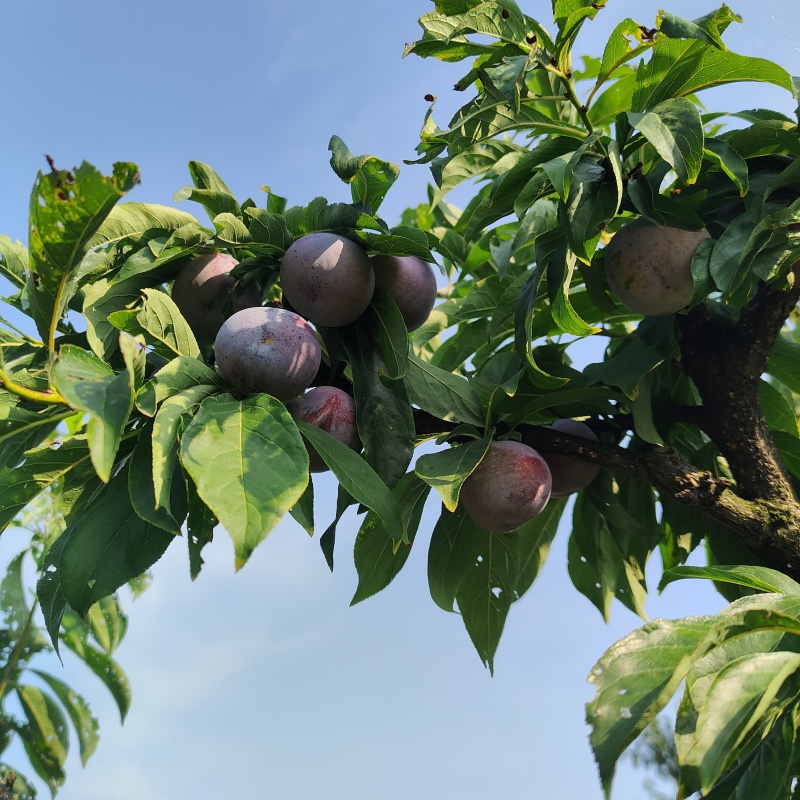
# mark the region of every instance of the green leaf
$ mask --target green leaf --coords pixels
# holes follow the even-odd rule
[[[800,595],[800,585],[782,573],[772,569],[742,565],[717,565],[706,567],[698,567],[680,566],[665,571],[658,588],[660,592],[669,584],[677,580],[688,578],[699,578],[725,582],[747,587],[761,592],[782,593],[794,595]]]
[[[592,670],[588,681],[596,686],[596,696],[587,706],[587,722],[591,728],[590,741],[598,765],[605,794],[609,795],[617,761],[631,742],[660,712],[677,689],[689,668],[693,653],[713,624],[713,617],[692,617],[673,621],[655,620],[625,637],[608,649]]]
[[[151,472],[155,503],[155,507],[171,511],[173,488],[173,480],[177,478],[182,481],[179,474],[179,434],[186,415],[190,414],[204,399],[217,391],[217,386],[202,385],[193,386],[167,398],[162,403],[153,423],[152,434],[152,461]]]
[[[671,38],[677,38],[688,39],[693,38],[710,43],[723,50],[727,50],[721,38],[721,34],[731,22],[742,23],[742,17],[732,11],[728,7],[724,6],[692,22],[664,12],[660,13],[660,24],[659,29],[662,34]]]
[[[659,37],[652,49],[652,57],[639,65],[636,77],[637,86],[633,99],[632,111],[638,112],[653,108],[665,100],[691,95],[703,89],[734,82],[751,81],[772,83],[793,93],[793,85],[791,77],[784,69],[767,60],[743,56],[720,50],[716,46],[697,40],[684,40]]]
[[[370,213],[376,212],[386,194],[398,177],[400,171],[398,166],[369,155],[353,156],[340,137],[332,136],[328,148],[332,154],[330,162],[335,173],[346,183],[350,184],[353,203],[363,207]]]
[[[406,471],[412,457],[415,432],[414,424],[406,381],[382,381],[385,366],[380,356],[378,338],[368,327],[359,324],[339,330],[351,366],[353,378],[353,392],[356,405],[358,432],[364,447],[367,461],[389,488],[393,487]]]
[[[468,380],[432,365],[411,354],[409,360],[409,370],[406,380],[411,401],[424,410],[441,419],[462,422],[477,425],[484,425],[484,415],[482,405],[476,391]]]
[[[407,541],[402,519],[396,502],[390,491],[367,461],[342,442],[322,429],[301,420],[296,420],[297,427],[309,443],[333,472],[343,489],[355,500],[375,512],[397,540]]]
[[[661,102],[645,113],[628,113],[628,118],[631,125],[642,133],[659,154],[675,171],[682,182],[692,184],[696,182],[702,165],[704,146],[704,136],[702,120],[697,106],[685,97],[678,97]]]
[[[352,606],[387,587],[406,563],[420,522],[423,509],[430,490],[429,486],[418,478],[414,473],[410,472],[403,476],[394,488],[393,492],[403,520],[408,542],[398,541],[395,532],[391,531],[374,512],[368,513],[359,531],[354,548],[354,560],[358,575],[358,586],[351,602]]]
[[[118,347],[120,332],[108,319],[109,315],[116,311],[124,310],[137,304],[141,297],[141,292],[150,282],[147,276],[138,275],[119,282],[110,282],[106,279],[99,280],[87,287],[84,292],[83,314],[86,318],[87,329],[86,333],[89,345],[96,356],[107,361],[115,353]]]
[[[800,344],[793,342],[786,336],[779,336],[775,341],[766,370],[771,375],[796,394],[800,394]]]
[[[92,354],[76,346],[64,345],[60,350],[56,361],[51,370],[51,377],[54,388],[63,396],[73,409],[83,411],[91,415],[86,432],[93,463],[99,477],[108,482],[125,425],[133,406],[134,377],[131,363],[121,374],[115,374],[109,366]]]
[[[800,478],[800,440],[795,435],[786,433],[779,431],[774,431],[772,435],[781,457],[784,463],[788,469],[795,477]]]
[[[226,394],[210,397],[203,401],[198,412],[186,428],[181,439],[181,461],[197,486],[198,495],[220,521],[234,542],[236,570],[244,565],[255,548],[302,496],[308,481],[308,454],[302,439],[283,404],[268,395],[258,394],[239,401]]]
[[[490,436],[483,439],[422,456],[417,460],[415,470],[417,476],[438,491],[447,510],[451,512],[455,512],[462,484],[482,460],[492,440]]]
[[[30,207],[30,272],[28,276],[28,296],[35,296],[41,312],[51,312],[51,321],[45,330],[39,329],[43,339],[53,333],[77,287],[76,272],[101,224],[114,206],[139,180],[139,170],[134,164],[117,162],[114,166],[112,176],[106,177],[85,161],[74,173],[55,169],[47,174],[39,173],[31,194]]]
[[[456,601],[467,631],[482,661],[493,674],[494,657],[511,603],[514,601],[518,567],[515,537],[495,534],[478,529],[475,533],[478,556],[466,573],[456,592]]]
[[[514,537],[517,550],[517,570],[514,588],[515,599],[520,598],[532,585],[538,576],[549,553],[551,544],[555,537],[562,516],[567,504],[567,499],[552,497],[539,515],[516,531]]]
[[[147,234],[151,236],[170,233],[184,226],[197,225],[197,221],[192,215],[174,208],[156,204],[133,202],[124,202],[112,208],[88,244],[89,249],[114,244],[128,238],[136,240]]]
[[[375,319],[375,325],[379,340],[382,359],[386,368],[386,373],[392,380],[402,379],[408,372],[409,338],[403,317],[395,301],[389,293],[380,289],[376,289],[371,302],[371,309]]]
[[[126,463],[99,494],[66,529],[62,536],[64,543],[56,565],[56,571],[65,599],[78,614],[84,615],[95,602],[109,595],[150,568],[163,554],[175,536],[141,519],[136,513],[131,503],[128,486],[128,466]]]
[[[54,796],[66,777],[63,769],[69,744],[67,722],[60,708],[54,699],[37,687],[26,685],[16,687],[15,693],[20,703],[27,724],[17,729],[31,764],[36,772],[47,784]]]
[[[145,300],[140,311],[118,311],[109,315],[109,321],[116,327],[132,335],[143,335],[147,344],[151,346],[156,353],[167,359],[171,359],[177,356],[200,357],[200,351],[195,336],[172,299],[165,292],[146,288],[142,290]]]
[[[441,514],[433,530],[428,553],[428,579],[431,596],[435,603],[445,611],[453,612],[457,592],[467,573],[474,565],[479,554],[476,542],[482,530],[460,508],[453,514],[442,505]]]
[[[91,635],[109,657],[114,653],[124,636],[127,629],[127,617],[122,611],[119,600],[115,594],[102,599],[92,606],[87,614],[86,622]]]
[[[314,498],[313,481],[309,480],[307,487],[300,499],[290,510],[291,515],[309,535],[313,537],[315,528],[314,521]]]
[[[0,471],[0,530],[4,529],[27,504],[43,491],[52,486],[60,479],[64,478],[70,471],[79,469],[90,460],[90,454],[85,438],[73,438],[63,442],[57,447],[46,445],[29,452],[22,466],[12,468],[4,467]]]
[[[242,210],[230,190],[214,170],[203,162],[189,161],[189,170],[195,187],[185,186],[178,190],[173,198],[176,202],[188,199],[203,205],[212,221],[220,214],[228,213],[241,218]]]
[[[161,473],[161,496],[157,496],[154,484],[154,471],[163,469],[165,465],[161,457],[155,458],[150,425],[141,429],[129,463],[129,492],[132,506],[141,519],[164,530],[178,535],[188,512],[183,475],[177,456],[177,440],[168,460],[173,471],[166,480]]]
[[[746,160],[729,144],[723,140],[710,137],[706,137],[704,143],[704,157],[713,163],[727,175],[732,180],[739,190],[740,196],[745,197],[749,190],[749,170]]]
[[[761,719],[785,682],[800,669],[800,654],[787,652],[773,652],[740,658],[728,664],[716,675],[698,715],[695,745],[690,754],[689,764],[697,767],[704,792],[708,792],[721,776],[738,746]]]
[[[120,713],[121,720],[123,723],[130,707],[131,697],[131,689],[129,681],[125,673],[116,661],[106,654],[98,650],[87,642],[86,629],[82,622],[71,612],[67,612],[63,618],[63,632],[62,639],[65,646],[79,657],[90,670],[100,679],[111,695],[115,702]]]
[[[213,540],[214,529],[217,524],[217,520],[213,513],[198,496],[194,482],[187,479],[186,484],[188,499],[187,540],[189,553],[190,577],[194,581],[200,573],[204,561],[201,554],[203,548]],[[309,481],[309,486],[313,485]]]
[[[149,416],[154,416],[159,405],[168,398],[199,386],[207,388],[207,393],[224,387],[224,383],[216,371],[195,358],[186,356],[173,359],[156,373],[151,380],[144,384],[136,395],[136,404],[140,411]]]
[[[20,241],[13,241],[4,233],[0,238],[0,274],[8,280],[19,289],[24,289],[26,282],[26,278],[29,262],[28,251]]]
[[[31,671],[44,681],[65,709],[72,723],[77,736],[82,764],[85,766],[90,756],[95,752],[99,739],[99,724],[97,720],[91,713],[89,706],[82,696],[61,680],[50,674],[35,669]]]

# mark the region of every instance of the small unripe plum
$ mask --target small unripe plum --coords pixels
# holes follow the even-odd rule
[[[333,386],[319,386],[311,389],[303,395],[292,400],[286,404],[287,409],[295,420],[302,420],[327,432],[352,449],[357,451],[361,449],[361,442],[357,431],[355,402],[349,394]],[[313,447],[306,443],[309,454],[310,472],[324,472],[328,467]]]
[[[375,255],[371,257],[375,272],[375,287],[385,291],[394,299],[404,319],[407,330],[412,331],[420,327],[427,321],[435,302],[437,294],[437,284],[434,271],[430,264],[414,256],[405,257],[386,255]]]
[[[224,322],[215,340],[215,355],[218,372],[241,394],[267,393],[283,401],[296,397],[308,387],[316,374],[321,361],[321,349],[316,333],[310,324],[300,316],[284,309],[269,307],[242,309]]]
[[[282,261],[280,272],[281,286],[288,301],[297,312],[318,325],[333,327],[347,325],[360,317],[369,305],[374,291],[375,279],[372,263],[364,250],[350,239],[329,232],[317,232],[301,237],[288,248]]]
[[[197,258],[185,265],[177,275],[172,288],[171,296],[198,340],[204,343],[213,342],[227,315],[229,308],[234,312],[251,307],[260,306],[262,301],[260,287],[254,281],[234,287],[236,281],[230,273],[239,262],[230,255],[223,253],[214,253]]]
[[[605,249],[605,270],[609,286],[618,299],[633,312],[648,316],[663,316],[679,311],[691,301],[694,291],[691,269],[692,258],[700,243],[710,236],[706,230],[692,231],[669,227],[656,226],[642,217],[620,228]]]
[[[552,497],[563,497],[580,490],[589,485],[596,477],[600,470],[599,465],[561,454],[548,454],[543,456],[547,462],[552,476]],[[595,441],[599,441],[597,435],[585,424],[579,421],[570,419],[558,419],[550,427],[557,431],[581,437]]]
[[[551,491],[551,476],[549,468],[543,456],[531,447],[513,440],[492,442],[480,464],[464,482],[460,494],[460,500],[466,512],[478,525],[492,532],[501,533],[515,530],[534,518],[543,510],[549,499]]]

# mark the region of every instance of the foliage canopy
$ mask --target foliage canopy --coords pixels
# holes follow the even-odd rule
[[[311,535],[316,530],[305,440],[312,444],[340,483],[335,519],[319,540],[332,569],[338,521],[350,505],[364,513],[355,541],[356,604],[384,589],[401,570],[417,537],[423,506],[434,488],[443,504],[427,550],[430,591],[437,606],[460,614],[480,658],[491,669],[508,610],[535,581],[563,515],[572,511],[568,575],[605,618],[615,598],[644,617],[645,564],[657,549],[664,564],[664,583],[681,578],[711,578],[731,604],[718,616],[649,622],[606,652],[590,677],[598,691],[586,714],[604,789],[608,793],[620,754],[684,685],[675,731],[682,797],[700,791],[708,798],[788,797],[800,772],[800,512],[796,492],[800,475],[800,345],[796,325],[800,158],[797,120],[763,108],[708,114],[700,92],[732,82],[766,81],[796,95],[793,78],[775,63],[729,52],[722,34],[739,17],[726,6],[691,22],[662,11],[652,28],[626,18],[615,27],[601,56],[574,63],[572,49],[583,25],[610,9],[587,0],[553,0],[550,27],[524,14],[513,0],[446,0],[420,19],[423,35],[405,53],[470,64],[455,87],[468,99],[444,128],[435,122],[431,97],[414,163],[429,165],[434,180],[427,198],[392,227],[377,214],[399,168],[372,155],[354,156],[338,136],[330,139],[331,167],[351,189],[351,203],[331,203],[320,197],[295,208],[268,189],[262,203],[238,200],[210,165],[189,162],[191,182],[174,196],[203,206],[211,224],[173,207],[122,201],[139,180],[136,165],[119,162],[108,177],[89,164],[39,173],[31,195],[29,246],[0,236],[0,267],[15,321],[0,320],[0,526],[41,523],[30,543],[39,574],[36,595],[53,648],[63,642],[100,675],[125,629],[115,590],[140,578],[183,533],[193,579],[202,571],[202,551],[218,525],[233,539],[237,570],[287,512]],[[380,291],[356,323],[318,330],[325,358],[319,379],[353,394],[363,454],[354,453],[317,428],[294,420],[280,401],[264,393],[241,397],[222,379],[168,292],[172,279],[193,258],[218,250],[235,256],[238,282],[258,281],[265,305],[281,303],[280,263],[296,239],[321,230],[347,236],[371,254],[414,256],[439,264],[447,284],[426,324],[409,334],[394,299]],[[29,657],[49,645],[35,626],[16,558],[1,587],[6,667],[0,692],[15,689],[27,721],[2,716],[4,744],[16,734],[24,741],[32,769],[54,792],[63,783],[67,710],[85,758],[94,747],[96,722],[59,679],[39,673],[40,684],[23,683]],[[481,529],[458,504],[461,488],[497,437],[516,437],[540,451],[595,462],[603,471],[574,501],[553,497],[540,515],[509,536]],[[606,243],[636,217],[658,226],[709,232],[690,263],[695,296],[681,312],[644,318],[623,306],[609,289],[603,265]],[[600,441],[563,434],[548,426],[561,417],[588,421]],[[579,370],[573,366],[585,340],[602,341],[602,357]],[[464,210],[448,203],[447,193],[467,180],[478,186]],[[106,683],[125,711],[128,688],[116,665]],[[681,566],[701,543],[707,548],[708,568]],[[415,460],[416,445],[433,445]]]

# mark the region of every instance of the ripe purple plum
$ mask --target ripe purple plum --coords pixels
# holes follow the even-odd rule
[[[333,386],[318,386],[311,389],[303,395],[288,402],[286,406],[293,419],[305,421],[325,431],[355,451],[361,450],[361,442],[357,431],[355,402],[349,394]],[[309,454],[310,472],[324,472],[329,468],[313,447],[306,443]]]
[[[229,308],[234,312],[262,305],[261,289],[254,281],[237,286],[231,272],[239,262],[227,253],[215,253],[196,258],[183,267],[174,281],[171,296],[199,341],[210,344],[215,338],[227,315]]]
[[[224,322],[215,340],[215,357],[218,371],[237,391],[245,395],[256,393],[267,393],[283,401],[292,399],[302,393],[315,377],[321,361],[321,349],[316,333],[311,325],[299,315],[284,309],[269,307],[242,309]]]
[[[372,263],[364,250],[350,239],[328,232],[310,233],[298,239],[287,249],[281,265],[280,276],[282,289],[290,305],[299,313],[315,324],[330,327],[339,327],[353,322],[360,317],[369,305],[374,291],[375,279]]]
[[[549,499],[551,491],[551,474],[546,461],[540,453],[527,445],[511,440],[492,442],[483,460],[461,486],[460,500],[466,512],[478,525],[491,532],[502,533],[513,531],[535,518],[543,510]]]
[[[371,257],[375,272],[375,287],[387,292],[395,301],[404,319],[407,330],[412,331],[418,329],[427,321],[437,297],[437,284],[434,270],[428,262],[413,256],[406,257],[386,255],[375,255]]]
[[[552,476],[552,486],[551,495],[555,497],[563,497],[583,489],[591,483],[599,473],[600,469],[599,465],[560,454],[548,454],[543,456],[547,462]],[[576,420],[568,419],[558,419],[550,427],[557,431],[585,438],[594,441],[598,441],[598,437],[586,424]]]
[[[634,312],[648,316],[664,316],[676,312],[690,304],[694,291],[691,269],[692,259],[700,243],[710,236],[706,230],[691,231],[670,227],[656,226],[642,217],[620,228],[605,249],[605,271],[609,286],[619,301]]]

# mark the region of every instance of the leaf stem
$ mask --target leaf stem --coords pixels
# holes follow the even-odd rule
[[[537,60],[540,66],[558,78],[566,90],[562,99],[571,103],[577,111],[589,135],[594,132],[594,127],[588,115],[587,107],[581,103],[576,93],[574,84],[571,78],[571,74],[552,64],[543,57],[539,57]]]
[[[8,391],[26,400],[51,404],[68,405],[67,401],[57,392],[53,390],[41,391],[34,390],[20,385],[10,379],[5,371],[0,368],[0,384]]]

